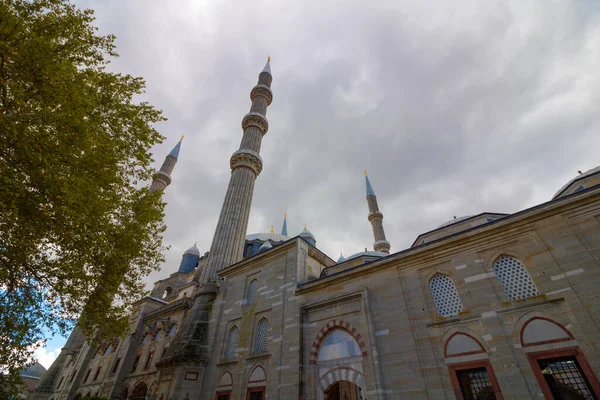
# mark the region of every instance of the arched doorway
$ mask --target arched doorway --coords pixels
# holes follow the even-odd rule
[[[129,399],[132,400],[146,400],[147,391],[147,386],[144,382],[140,382],[140,383],[136,385],[134,389],[131,391]]]
[[[332,384],[325,390],[324,395],[324,400],[363,400],[361,388],[352,382],[346,381],[339,381]]]

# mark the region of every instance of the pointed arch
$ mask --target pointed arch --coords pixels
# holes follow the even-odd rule
[[[520,342],[523,347],[539,345],[574,340],[574,337],[569,330],[559,323],[551,319],[542,317],[534,317],[526,321],[520,332]]]
[[[258,289],[258,281],[257,279],[253,279],[249,284],[247,289],[246,296],[246,304],[254,304],[256,301]]]
[[[443,317],[455,316],[464,310],[463,305],[453,280],[448,276],[437,272],[429,281],[429,288],[435,304],[437,315]]]
[[[262,317],[258,322],[256,331],[254,351],[257,353],[267,352],[267,345],[270,325],[268,320],[266,317]]]
[[[487,353],[480,341],[470,334],[462,332],[454,332],[446,341],[444,347],[444,357],[447,358],[470,355],[474,354]]]
[[[230,359],[235,357],[238,343],[239,331],[238,327],[234,325],[228,332],[226,343],[224,358],[226,359]]]
[[[493,270],[507,298],[512,301],[533,297],[539,295],[539,291],[530,276],[523,263],[515,257],[508,255],[501,255],[493,262]]]
[[[354,326],[342,320],[334,319],[323,326],[313,341],[310,355],[309,364],[316,364],[319,350],[324,340],[328,333],[335,329],[344,329],[357,341],[363,357],[367,357],[368,355],[366,345],[361,335]]]
[[[364,378],[363,374],[359,371],[355,369],[348,367],[338,367],[329,371],[319,379],[319,384],[321,391],[325,391],[328,387],[337,382],[343,381],[347,381],[351,382],[364,389]]]

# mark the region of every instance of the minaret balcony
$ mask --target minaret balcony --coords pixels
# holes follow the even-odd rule
[[[246,131],[246,128],[250,126],[254,126],[261,130],[263,135],[267,133],[269,126],[268,122],[265,116],[259,113],[252,112],[247,114],[246,114],[242,120],[242,129]]]
[[[245,149],[241,149],[233,153],[230,160],[230,166],[232,170],[242,167],[247,168],[251,170],[258,176],[262,170],[262,159],[259,154],[251,150]]]
[[[252,101],[257,96],[261,96],[265,98],[267,102],[267,105],[270,105],[272,101],[273,97],[272,91],[267,85],[258,84],[251,90],[250,97]]]
[[[383,220],[383,216],[382,212],[378,211],[375,211],[368,214],[368,219],[372,224],[372,222],[377,220],[381,221]]]

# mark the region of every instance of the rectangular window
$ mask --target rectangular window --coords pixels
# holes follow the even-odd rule
[[[133,364],[131,368],[131,372],[134,372],[137,368],[141,356],[139,355],[137,355],[134,360]]]
[[[98,379],[102,366],[99,366],[94,376],[93,380],[96,381]]]
[[[149,369],[151,365],[152,360],[154,356],[154,351],[153,351],[151,352],[150,352],[146,361],[146,363],[144,367],[145,370]]]
[[[72,382],[77,372],[76,368],[73,372],[73,373],[70,379],[69,380],[70,384]]]
[[[457,378],[459,383],[461,392],[464,400],[474,400],[483,398],[488,399],[496,399],[489,375],[485,367],[478,367],[480,368],[475,368],[460,370],[456,371]]]
[[[265,396],[263,395],[265,394],[264,389],[249,389],[248,392],[247,396],[247,400],[264,400]]]
[[[57,387],[57,389],[61,389],[60,388],[63,382],[64,378],[64,376],[62,377],[61,378]]]
[[[83,383],[86,383],[91,373],[91,370],[93,369],[89,368],[86,373],[85,377],[83,381]]]
[[[118,369],[121,360],[120,356],[115,362],[115,363],[111,372],[111,375],[114,375]]]
[[[230,398],[231,392],[218,392],[216,396],[216,400],[230,400]]]
[[[579,363],[574,355],[558,357],[537,360],[538,365],[550,392],[554,398],[559,399],[581,398],[582,399],[595,399],[594,391]]]

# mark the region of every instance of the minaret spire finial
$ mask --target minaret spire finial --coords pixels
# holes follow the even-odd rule
[[[369,210],[368,219],[372,226],[375,241],[374,244],[374,250],[386,253],[389,253],[390,248],[390,244],[386,239],[382,221],[383,219],[383,213],[379,210],[376,196],[365,170],[366,191],[366,195]]]
[[[182,134],[180,138],[180,141],[183,141],[184,137],[184,134]]]
[[[287,236],[288,235],[287,230],[287,214],[288,213],[284,212],[284,219],[282,228],[281,233],[281,235]]]

